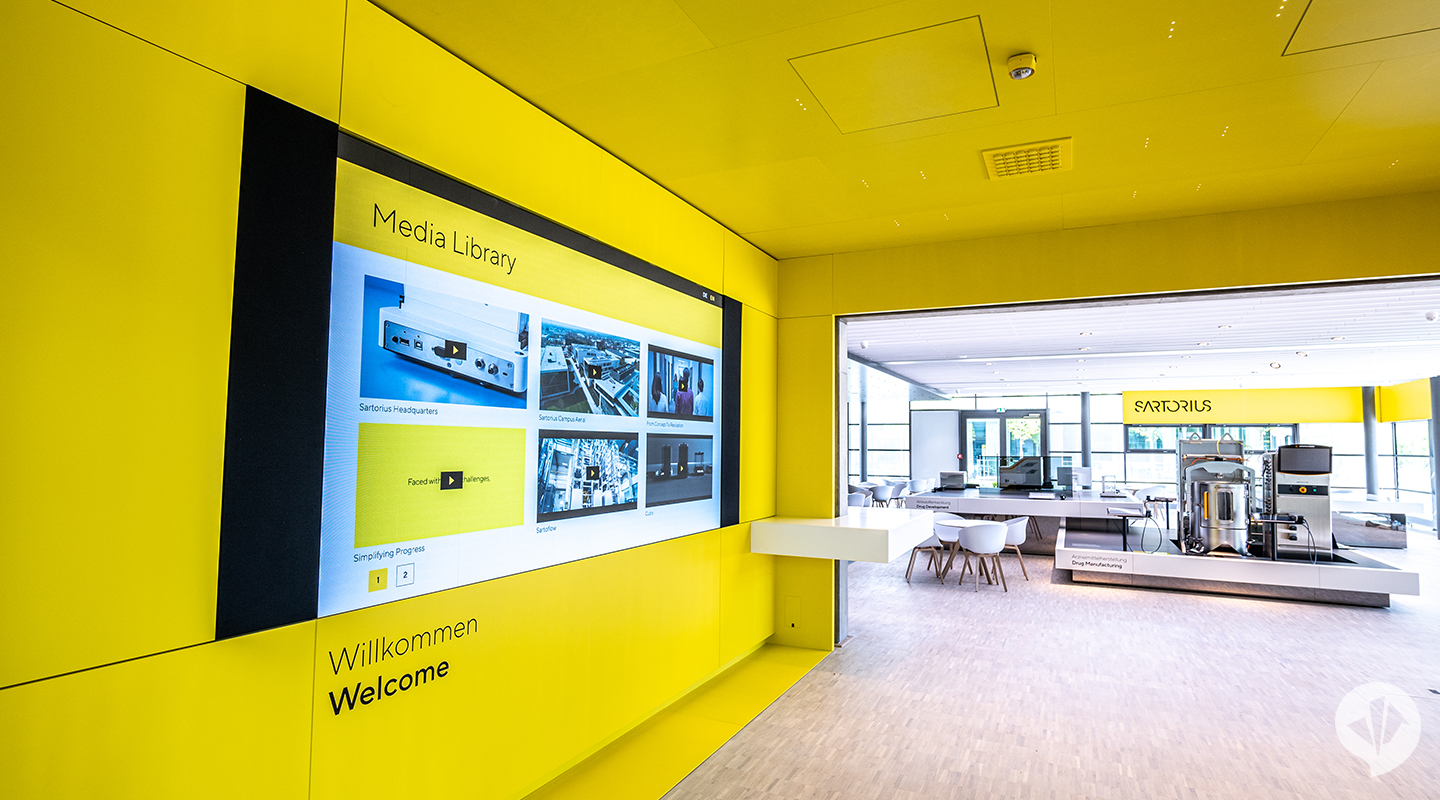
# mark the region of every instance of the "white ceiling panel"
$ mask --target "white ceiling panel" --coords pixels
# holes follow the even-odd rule
[[[988,394],[1042,391],[1257,388],[1388,385],[1440,374],[1440,279],[1222,294],[1176,296],[1017,307],[999,307],[851,318],[848,343],[852,353],[947,394]]]

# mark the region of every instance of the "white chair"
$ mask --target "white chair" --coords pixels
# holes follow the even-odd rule
[[[928,551],[929,565],[934,568],[937,576],[943,584],[945,570],[942,566],[943,558],[947,549],[952,548],[958,529],[942,526],[937,522],[934,526],[932,536],[912,549],[912,553],[906,577],[909,584],[916,558],[921,550]],[[945,512],[936,512],[934,515],[937,520],[942,517],[955,518],[960,515]]]
[[[903,499],[910,494],[908,486],[908,481],[898,481],[891,484],[894,491],[892,500],[902,507],[904,506]]]
[[[1005,549],[1012,549],[1019,560],[1024,577],[1028,582],[1028,573],[1019,546],[1025,542],[1029,525],[1030,517],[1024,516],[1009,520],[1005,523],[1007,528],[1005,544]]]
[[[872,496],[872,505],[887,505],[894,495],[894,487],[887,485],[878,485],[871,488]]]
[[[847,507],[863,507],[868,503],[869,497],[866,493],[858,492],[847,493]]]
[[[964,561],[959,579],[962,587],[964,572],[971,569],[970,556],[975,554],[976,560],[975,572],[977,593],[979,589],[980,571],[987,571],[987,581],[994,582],[986,567],[986,558],[1000,579],[1003,588],[1008,593],[1008,589],[998,557],[1005,546],[1007,528],[1004,523],[995,522],[968,526],[961,530],[959,542]]]
[[[926,487],[926,481],[922,479],[908,481],[907,487],[909,494],[921,494],[929,490]]]

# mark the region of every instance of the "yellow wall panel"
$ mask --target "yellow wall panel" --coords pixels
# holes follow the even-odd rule
[[[709,218],[565,126],[367,2],[351,2],[346,32],[345,73],[340,124],[345,128],[521,206],[718,291],[724,282],[722,228]]]
[[[1423,378],[1418,380],[1392,386],[1378,387],[1376,393],[1377,418],[1379,422],[1389,422],[1430,419],[1431,407],[1430,378]]]
[[[831,314],[834,306],[832,291],[834,258],[828,255],[795,259],[783,260],[778,265],[779,316],[783,318]]]
[[[684,693],[719,669],[721,532],[714,531],[319,620],[315,667],[313,798],[395,797],[396,786],[364,765],[378,742],[385,742],[385,762],[418,767],[397,773],[405,796],[516,797],[541,785]],[[448,674],[403,692],[385,683],[395,694],[335,713],[331,695],[409,673],[446,661]],[[391,642],[388,658],[363,665],[340,661],[343,649],[378,639]],[[433,634],[445,625],[467,627],[465,637]],[[407,639],[404,654],[395,644]]]
[[[1362,394],[1360,387],[1325,387],[1320,388],[1154,391],[1131,391],[1123,393],[1124,422],[1130,424],[1185,424],[1363,422]]]
[[[777,407],[775,402],[778,376],[777,367],[778,326],[775,319],[746,305],[743,310],[742,329],[741,423],[742,427],[740,477],[740,521],[746,522],[774,515],[776,507],[776,487]]]
[[[141,3],[125,0],[66,0],[66,5],[248,85],[253,86],[333,121],[338,119],[346,0],[225,0],[221,2],[185,2],[181,0],[151,0]]]
[[[772,317],[778,315],[778,285],[777,264],[774,259],[737,235],[727,230],[723,232],[725,268],[725,281],[723,293]]]
[[[744,524],[720,529],[720,663],[727,663],[748,652],[774,633],[774,592],[775,556],[750,553],[750,524]]]
[[[833,308],[820,308],[826,288],[814,258],[781,261],[781,316],[826,313],[842,314],[1305,282],[1434,273],[1433,253],[1440,249],[1440,227],[1430,223],[1440,216],[1440,191],[1416,194],[1315,204],[841,254],[833,257]]]
[[[0,690],[0,796],[13,800],[120,798],[267,798],[303,800],[307,798],[315,624],[310,622]]]
[[[209,640],[214,630],[220,498],[244,87],[64,7],[39,0],[17,0],[0,12],[0,96],[6,119],[0,127],[0,184],[0,260],[6,267],[7,322],[29,345],[0,348],[0,371],[8,388],[0,394],[0,547],[24,559],[0,584],[0,641],[43,644],[8,648],[0,661],[0,686]]]
[[[832,650],[834,642],[834,560],[824,559],[777,556],[775,560],[775,633],[770,643],[818,650]]]
[[[822,316],[779,320],[779,353],[777,469],[777,514],[783,516],[831,518],[835,515],[835,437],[834,416],[835,324],[832,317]]]

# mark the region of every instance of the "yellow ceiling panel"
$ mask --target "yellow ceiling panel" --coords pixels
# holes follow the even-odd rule
[[[592,122],[583,132],[616,152],[651,175],[690,176],[803,157],[1054,113],[1053,75],[1042,62],[1040,74],[1025,81],[1002,80],[998,88],[1000,107],[846,135],[840,134],[788,61],[799,56],[955,19],[955,2],[948,0],[913,0],[697,54],[611,78],[602,78],[552,91],[525,95],[567,121],[582,118]],[[1048,35],[1042,35],[1047,5],[1039,0],[1020,0],[1012,6],[993,4],[999,10],[983,12],[992,65],[999,76],[1009,55],[1024,51],[1048,50]],[[996,25],[1008,32],[996,34]]]
[[[1440,143],[1440,52],[1383,62],[1339,117],[1311,155],[1309,160],[1318,161],[1374,155],[1403,160],[1411,154],[1433,151]]]
[[[613,75],[712,48],[713,44],[671,0],[608,0],[604,3],[576,3],[563,0],[528,0],[522,3],[490,2],[432,2],[428,0],[380,0],[375,4],[500,82],[528,97],[551,88]]]
[[[772,227],[804,226],[834,219],[848,208],[847,191],[819,158],[811,157],[680,179],[672,183],[672,188],[684,196],[703,197],[710,205],[727,208],[726,219],[732,228],[741,232]],[[796,187],[805,187],[806,203],[796,204]]]
[[[743,41],[890,4],[894,0],[786,0],[782,3],[771,0],[676,0],[677,4],[717,47]]]
[[[793,0],[622,0],[618,5],[486,0],[385,0],[387,9],[777,257],[1074,226],[1440,188],[1428,154],[1440,151],[1440,30],[1282,56],[1308,5],[1297,0],[1156,1],[1000,0]],[[825,53],[854,56],[869,42],[899,40],[976,16],[984,24],[984,71],[994,76],[991,107],[864,130],[855,126],[915,117],[915,107],[965,90],[963,82],[932,77],[942,60],[962,58],[967,46],[933,47],[928,65],[911,48],[891,59],[906,71],[931,68],[931,79],[885,82],[879,55],[812,92],[792,65]],[[1072,171],[990,182],[979,154],[982,150],[1073,136],[1075,167]],[[1318,0],[1301,34],[1317,37],[1346,8],[1371,8],[1359,0]],[[1040,72],[1024,82],[1007,78],[1005,60],[1022,51],[1038,55]],[[1369,14],[1364,25],[1395,27],[1395,14],[1415,16],[1415,0],[1399,0]],[[961,221],[943,219],[950,210],[963,210]]]
[[[767,252],[784,254],[778,257],[787,258],[805,255],[895,247],[934,242],[1055,230],[1062,228],[1062,207],[1059,195],[866,218],[813,226],[747,233],[745,237]]]
[[[1250,170],[1286,163],[1300,163],[1373,71],[1371,64],[1307,74],[1116,106],[837,152],[822,159],[850,194],[856,217],[882,213],[887,208],[899,213],[985,202],[1004,202],[1032,196],[1084,191],[1111,186],[1127,187],[1160,179]],[[1073,136],[1075,170],[999,182],[988,181],[980,152],[989,148]],[[792,186],[791,203],[803,204],[807,195],[804,185]]]
[[[1440,4],[1432,0],[1386,0],[1380,3],[1373,0],[1311,0],[1285,51],[1289,55],[1418,33],[1440,29]]]
[[[980,17],[970,17],[793,58],[788,60],[843,134],[964,113],[997,106],[998,102]]]
[[[1393,166],[1383,158],[1364,158],[1313,164],[1293,165],[1208,177],[1202,180],[1178,179],[1141,184],[1132,189],[1112,188],[1065,195],[1064,201],[1064,227],[1071,228],[1200,215],[1270,207],[1297,205],[1363,197],[1395,195],[1432,190],[1440,185],[1440,152]]]

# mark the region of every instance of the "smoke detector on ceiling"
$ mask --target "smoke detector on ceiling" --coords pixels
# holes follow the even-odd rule
[[[1425,320],[1432,322],[1436,321],[1440,314],[1437,314],[1437,312],[1432,310],[1425,313]]]
[[[1035,73],[1037,65],[1037,59],[1035,55],[1030,53],[1023,53],[1012,56],[1008,60],[1007,65],[1010,77],[1015,80],[1023,80],[1029,78]]]

